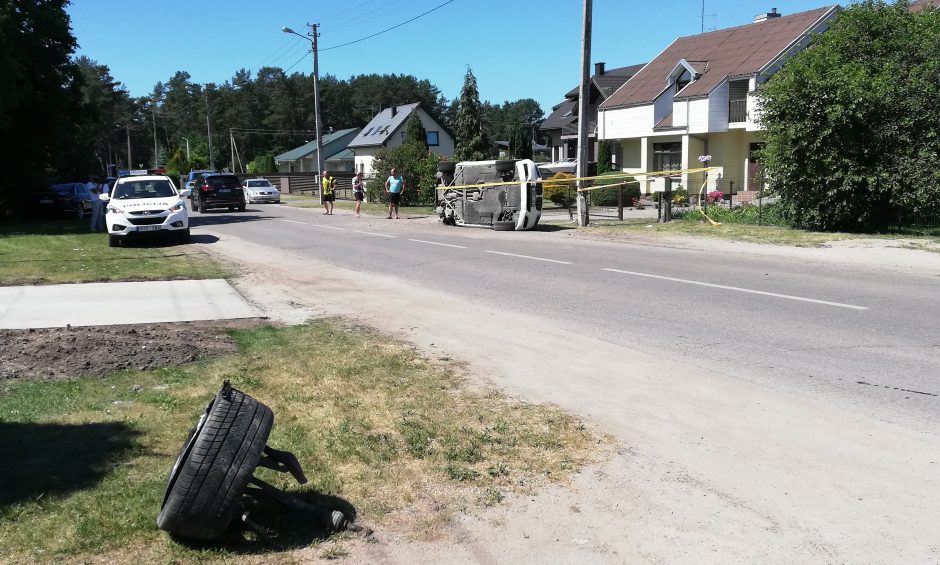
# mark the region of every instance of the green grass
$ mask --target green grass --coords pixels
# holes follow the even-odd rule
[[[773,225],[757,225],[757,208],[749,207],[732,210],[720,207],[710,207],[708,215],[718,225],[708,222],[699,210],[684,210],[676,220],[666,224],[659,224],[655,218],[614,221],[603,220],[595,221],[587,228],[580,228],[586,232],[611,237],[628,237],[637,235],[705,237],[746,242],[803,247],[818,247],[834,241],[851,240],[905,240],[899,246],[936,252],[940,250],[940,230],[893,230],[889,233],[871,234],[832,232],[817,232],[787,227],[782,219],[770,212],[765,220]]]
[[[318,208],[322,207],[317,197],[300,195],[286,194],[282,195],[283,205],[304,208]],[[361,209],[361,213],[372,215],[388,215],[388,205],[378,202],[363,202]],[[400,215],[406,215],[410,216],[435,214],[435,208],[432,206],[401,206],[399,210]],[[354,211],[355,202],[347,201],[334,201],[334,208],[344,210]]]
[[[507,491],[532,489],[546,482],[563,481],[590,459],[598,441],[579,421],[552,407],[513,402],[495,392],[468,392],[455,372],[423,360],[381,336],[355,331],[334,320],[286,328],[263,327],[231,332],[239,345],[239,354],[202,363],[147,372],[125,372],[105,378],[68,381],[7,382],[0,386],[0,475],[5,479],[0,495],[0,553],[11,562],[236,562],[319,543],[303,520],[261,505],[252,516],[282,533],[274,541],[252,539],[233,544],[194,546],[174,542],[154,527],[167,474],[189,430],[224,379],[271,406],[276,422],[268,444],[295,453],[311,482],[302,488],[286,476],[262,469],[262,478],[309,498],[316,493],[342,499],[355,506],[362,521],[380,531],[389,524],[416,537],[432,536],[458,508],[498,504]],[[324,554],[343,555],[342,537],[322,546]]]
[[[190,245],[170,245],[159,243],[131,247],[109,248],[106,234],[88,232],[88,222],[75,220],[43,221],[0,226],[0,285],[53,284],[108,281],[222,278],[232,275],[233,271]]]

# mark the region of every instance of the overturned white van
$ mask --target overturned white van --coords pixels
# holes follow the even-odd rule
[[[543,192],[539,170],[531,159],[513,160],[470,161],[454,163],[445,161],[438,164],[437,211],[444,225],[465,225],[489,227],[499,231],[528,230],[535,228],[539,221],[543,204]]]

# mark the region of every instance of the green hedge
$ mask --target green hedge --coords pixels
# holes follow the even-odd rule
[[[619,187],[616,186],[611,188],[591,190],[591,203],[596,206],[618,206],[618,191]],[[594,186],[602,186],[622,183],[629,180],[629,177],[624,177],[622,172],[616,171],[612,171],[601,175],[601,177],[593,182]],[[623,191],[624,195],[623,200],[624,206],[631,206],[634,200],[640,198],[640,192],[639,183],[635,181],[631,181],[623,186]],[[603,177],[610,177],[608,180]]]
[[[759,208],[755,205],[747,204],[740,207],[730,209],[717,206],[708,206],[708,216],[713,220],[720,223],[737,224],[758,224]],[[761,211],[761,225],[768,225],[785,226],[789,225],[784,216],[782,207],[775,204],[766,204]],[[706,220],[698,207],[690,210],[675,212],[674,216],[683,220],[698,221]]]

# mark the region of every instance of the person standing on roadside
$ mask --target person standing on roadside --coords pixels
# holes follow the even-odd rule
[[[386,191],[388,195],[389,205],[389,212],[388,219],[391,219],[393,212],[396,219],[400,219],[399,214],[399,207],[401,200],[401,196],[406,187],[406,184],[402,176],[398,174],[396,168],[392,168],[389,176],[385,183]]]
[[[355,216],[360,217],[361,206],[365,196],[364,185],[361,172],[357,172],[352,181],[352,185],[355,202]]]
[[[99,199],[102,192],[102,184],[95,179],[89,182],[85,187],[90,187],[88,190],[90,196],[92,208],[90,226],[92,232],[104,231],[103,202]]]
[[[322,179],[321,184],[323,196],[324,214],[327,215],[332,215],[333,207],[333,203],[335,199],[334,189],[335,185],[335,179],[330,175],[328,171],[324,170],[321,177]]]

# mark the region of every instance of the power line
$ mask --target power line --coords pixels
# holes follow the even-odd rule
[[[282,70],[285,74],[294,67],[306,58],[306,56],[312,52],[312,50],[308,49],[301,58],[288,67]]]
[[[447,0],[441,4],[408,20],[368,36],[345,43],[325,48],[318,49],[321,52],[326,51],[354,44],[365,40],[370,39],[403,26],[437,10],[456,0]]]

